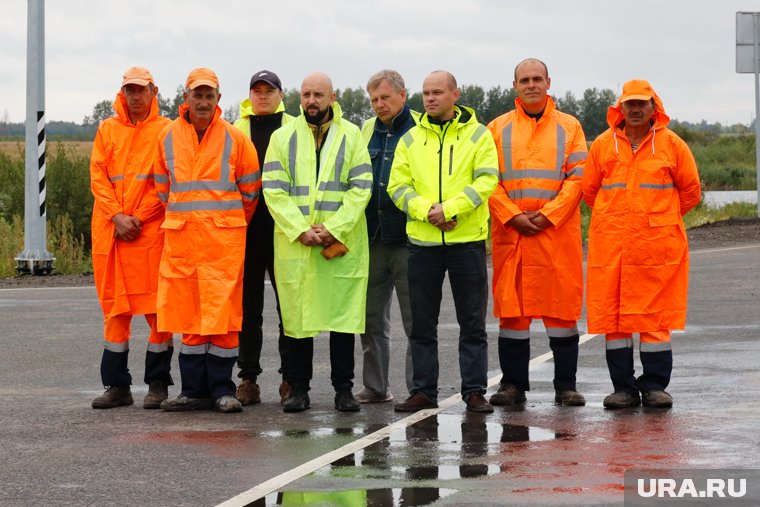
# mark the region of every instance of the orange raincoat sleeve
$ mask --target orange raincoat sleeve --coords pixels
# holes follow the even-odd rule
[[[103,138],[106,133],[107,125],[101,125],[97,132],[91,155],[90,164],[90,182],[93,195],[105,217],[110,220],[116,215],[123,212],[122,206],[118,199],[113,185],[110,180],[108,169],[109,149],[106,140]]]
[[[236,155],[236,182],[242,197],[246,219],[250,223],[256,209],[262,186],[261,175],[256,149],[249,138],[238,130],[234,129],[236,137],[237,152]],[[229,132],[234,132],[231,128]]]

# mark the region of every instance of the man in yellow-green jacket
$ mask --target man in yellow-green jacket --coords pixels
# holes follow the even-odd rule
[[[397,146],[387,190],[396,205],[408,215],[409,263],[408,273],[412,314],[412,332],[410,338],[413,368],[413,385],[410,398],[394,407],[397,412],[408,412],[437,407],[438,357],[437,327],[444,275],[448,272],[460,329],[459,344],[459,361],[462,380],[461,393],[469,411],[490,412],[494,410],[484,397],[487,384],[487,336],[485,326],[488,296],[485,241],[488,235],[488,199],[498,182],[498,161],[494,140],[484,125],[478,123],[472,109],[455,105],[460,94],[454,76],[445,71],[434,71],[423,82],[423,99],[426,112],[417,125],[407,132]]]
[[[344,119],[329,77],[321,72],[306,76],[301,87],[302,115],[273,133],[266,155],[263,179],[264,196],[274,221],[275,271],[289,359],[287,379],[292,391],[282,407],[286,413],[302,411],[310,407],[308,392],[312,376],[313,338],[322,331],[330,331],[331,382],[336,391],[335,408],[340,411],[359,411],[359,405],[351,391],[354,374],[354,334],[364,332],[366,291],[368,271],[368,236],[364,211],[372,192],[372,170],[366,145],[358,127]]]

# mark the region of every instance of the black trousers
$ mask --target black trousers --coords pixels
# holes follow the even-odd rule
[[[239,333],[239,351],[238,366],[240,370],[238,377],[251,379],[254,383],[262,371],[260,360],[263,343],[263,318],[265,283],[265,276],[267,272],[275,294],[276,307],[279,321],[278,347],[280,358],[280,366],[278,370],[285,379],[288,349],[283,329],[274,271],[274,252],[273,239],[274,223],[264,202],[260,200],[255,214],[247,230],[246,250],[244,266],[243,291],[243,310],[242,329]]]
[[[354,350],[355,334],[330,332],[329,344],[330,350],[331,382],[336,391],[353,388],[354,368]],[[288,344],[288,369],[285,379],[295,389],[303,389],[308,391],[313,374],[313,356],[314,338],[295,338],[285,337]]]

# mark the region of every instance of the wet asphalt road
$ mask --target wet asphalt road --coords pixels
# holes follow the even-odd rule
[[[589,402],[586,407],[557,407],[552,403],[552,361],[533,362],[527,405],[486,415],[468,414],[458,402],[435,415],[389,431],[389,437],[330,461],[328,465],[276,489],[252,505],[301,505],[305,501],[323,501],[322,505],[623,505],[623,472],[633,468],[760,468],[758,429],[760,425],[760,245],[693,252],[687,332],[674,336],[674,376],[669,390],[676,400],[673,410],[634,409],[613,412],[602,409],[601,401],[611,388],[604,359],[603,337],[594,337],[581,346],[578,381]],[[0,397],[0,506],[70,505],[213,506],[406,417],[393,412],[391,404],[363,405],[361,413],[345,414],[333,411],[326,339],[317,341],[311,410],[300,414],[282,414],[278,394],[274,304],[267,304],[261,404],[246,408],[242,414],[172,413],[142,410],[141,402],[147,388],[141,383],[147,326],[136,317],[130,362],[136,405],[110,410],[91,410],[90,400],[100,393],[101,316],[94,288],[76,288],[0,290]],[[455,338],[458,331],[449,294],[441,315],[441,401],[455,395],[459,385]],[[392,383],[397,400],[405,397],[402,374],[403,345],[394,348]],[[497,378],[496,320],[489,318],[491,378]],[[532,344],[534,358],[548,352],[548,342],[539,323]],[[394,337],[401,337],[399,316],[394,308]],[[361,357],[357,338],[357,378],[360,374]],[[175,382],[180,377],[174,360]]]

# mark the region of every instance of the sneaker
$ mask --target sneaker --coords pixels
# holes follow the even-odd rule
[[[475,392],[471,392],[466,396],[464,400],[466,404],[466,410],[471,412],[488,413],[493,412],[494,410],[493,406],[488,402],[482,394]]]
[[[355,397],[359,403],[363,404],[372,403],[377,403],[388,402],[393,400],[393,396],[389,391],[385,394],[380,394],[373,390],[365,387],[356,393]]]
[[[129,386],[112,386],[107,388],[103,395],[96,397],[92,402],[92,408],[97,409],[103,409],[114,408],[120,406],[125,406],[132,405],[134,402]]]
[[[168,398],[168,387],[163,381],[154,381],[149,384],[148,392],[144,398],[143,403],[143,409],[159,409],[162,402]]]
[[[299,412],[304,411],[310,408],[310,400],[307,391],[302,389],[292,389],[289,397],[283,404],[283,412]]]
[[[518,389],[514,384],[502,383],[499,387],[496,393],[491,396],[489,401],[492,405],[505,406],[526,402],[525,391]]]
[[[659,408],[670,408],[673,404],[672,396],[664,390],[651,390],[646,392],[642,392],[642,403],[644,407]]]
[[[415,392],[403,402],[396,404],[394,408],[395,412],[414,412],[425,409],[436,408],[438,407],[437,402],[429,400],[422,394],[418,392]]]
[[[615,392],[605,397],[603,401],[603,406],[606,408],[611,409],[630,408],[639,406],[640,400],[638,393],[633,393],[625,391]]]
[[[199,410],[209,410],[213,408],[214,404],[214,400],[210,397],[206,398],[190,398],[182,392],[178,397],[172,400],[167,399],[160,404],[160,408],[165,411],[170,412],[190,411]]]
[[[555,391],[555,401],[558,405],[573,406],[585,406],[586,402],[585,397],[577,391],[573,390],[566,390],[562,391]]]
[[[356,412],[360,410],[360,405],[353,395],[350,389],[341,389],[336,392],[334,403],[336,410],[343,412]]]
[[[226,413],[233,413],[242,411],[242,403],[235,397],[231,395],[223,395],[216,399],[215,403],[215,407],[219,412]]]
[[[261,402],[259,385],[255,383],[249,378],[243,378],[240,384],[237,388],[235,396],[240,403],[240,404],[245,405],[256,404]]]
[[[283,380],[279,386],[279,390],[280,400],[281,404],[284,404],[286,400],[290,397],[291,391],[291,387],[287,381]]]

